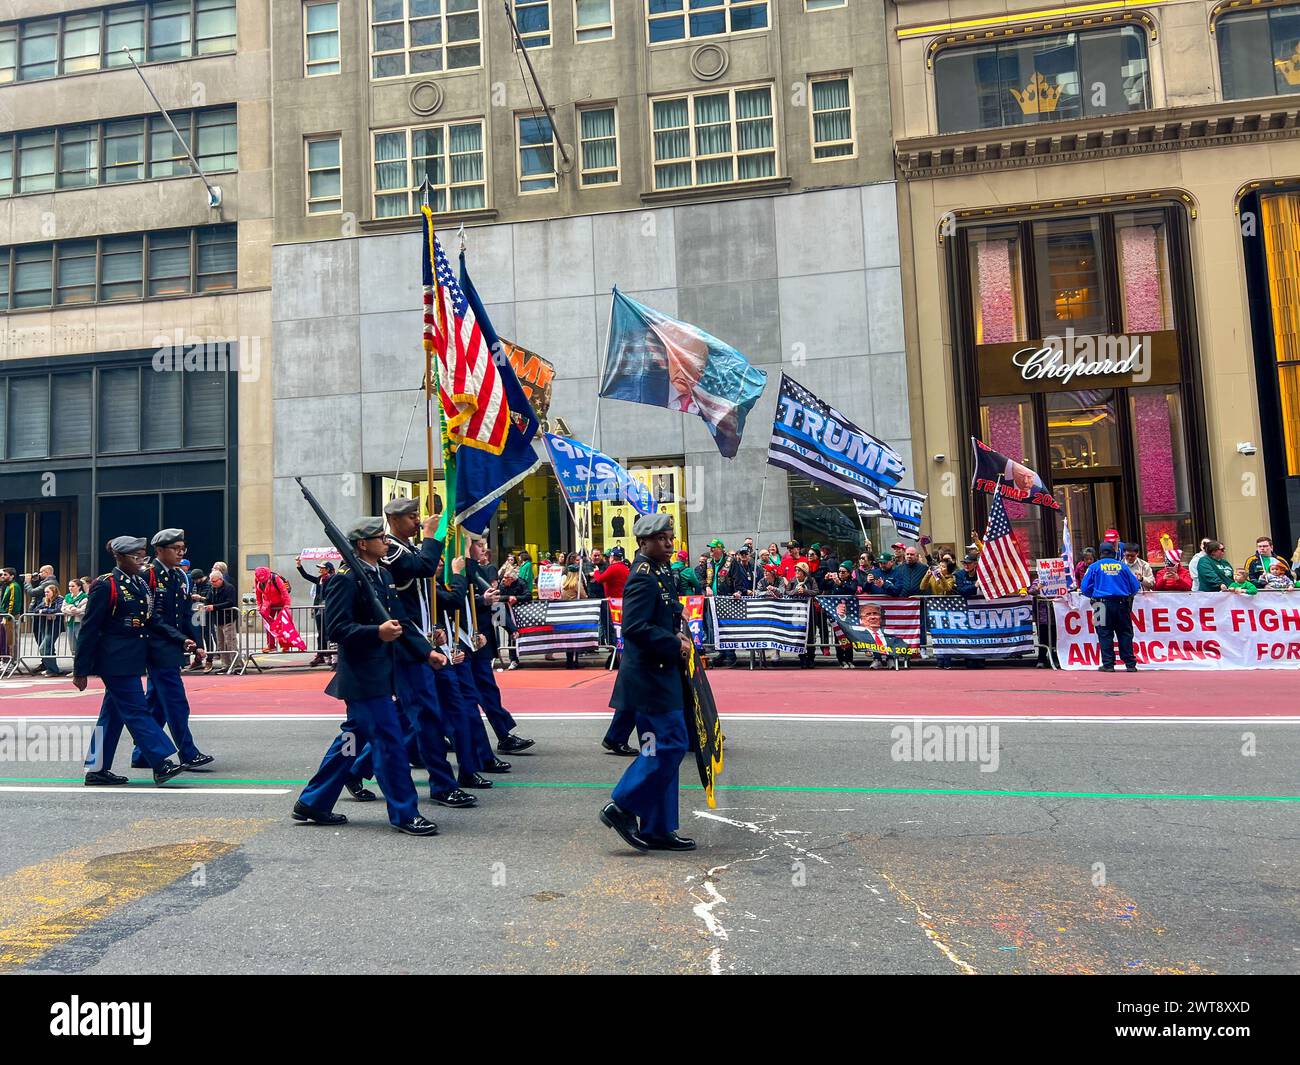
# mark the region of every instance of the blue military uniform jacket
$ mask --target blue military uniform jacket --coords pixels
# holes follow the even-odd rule
[[[119,567],[92,583],[77,643],[73,672],[75,676],[142,676],[146,673],[148,648],[152,644],[174,643],[180,634],[160,623],[152,613],[149,589],[143,577],[126,575]]]
[[[682,607],[675,590],[675,580],[669,565],[658,567],[638,551],[634,559],[623,595],[621,632],[624,645],[610,705],[616,709],[628,708],[654,713],[683,709],[681,645],[677,635],[681,625]]]
[[[386,538],[388,549],[382,563],[389,573],[405,615],[404,628],[423,636],[440,626],[436,608],[429,600],[430,585],[425,580],[438,576],[444,549],[443,541],[426,538],[418,549],[408,542],[389,534]],[[414,658],[413,644],[402,641],[408,657]]]
[[[147,663],[150,668],[182,668],[186,663],[185,640],[193,640],[198,647],[203,647],[203,637],[193,624],[193,609],[187,577],[180,567],[170,570],[156,558],[141,578],[150,584],[153,608],[153,617],[168,639],[151,639],[147,644]]]
[[[426,659],[431,647],[407,616],[389,573],[382,566],[364,576],[345,565],[326,582],[324,628],[327,639],[338,644],[339,652],[335,676],[326,690],[327,694],[346,701],[357,701],[388,697],[395,694],[395,664],[400,644],[413,656],[420,652]],[[374,606],[362,585],[361,580],[370,580],[391,618],[402,622],[405,633],[401,640],[386,643],[377,635],[382,619],[375,613]]]

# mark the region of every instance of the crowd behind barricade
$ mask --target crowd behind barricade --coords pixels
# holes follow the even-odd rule
[[[818,654],[844,668],[854,668],[854,653],[815,596],[853,596],[902,598],[957,595],[967,600],[981,598],[977,577],[979,541],[970,543],[960,558],[950,551],[899,542],[877,553],[868,540],[855,557],[837,558],[830,546],[813,542],[807,549],[797,540],[757,547],[750,537],[732,550],[715,537],[693,563],[687,550],[678,550],[671,564],[678,596],[800,598],[811,600],[808,644],[803,654],[788,656],[805,669],[814,665]],[[206,571],[181,561],[202,640],[187,668],[208,673],[232,671],[243,647],[250,654],[313,653],[307,666],[331,666],[335,651],[321,635],[325,583],[337,572],[332,561],[316,561],[310,573],[299,556],[295,568],[308,587],[309,606],[294,606],[290,580],[266,567],[257,568],[243,610],[226,563],[218,560]],[[1258,537],[1252,554],[1234,567],[1222,542],[1203,537],[1198,553],[1185,562],[1177,548],[1145,559],[1138,544],[1123,542],[1116,530],[1108,530],[1101,544],[1082,549],[1072,571],[1072,588],[1087,591],[1085,575],[1100,558],[1121,557],[1144,592],[1226,592],[1242,595],[1300,591],[1300,541],[1290,558],[1277,554],[1270,536]],[[73,656],[92,578],[76,577],[61,583],[50,564],[31,574],[0,567],[0,676],[21,664],[27,673],[66,676],[59,660]],[[539,598],[541,568],[562,569],[557,599],[621,599],[631,569],[622,547],[605,552],[549,552],[535,561],[528,551],[508,552],[496,570],[485,567],[500,593],[500,668],[518,668],[514,608]],[[733,651],[716,651],[707,637],[713,666],[748,665]],[[616,639],[607,618],[596,655],[606,658]],[[584,665],[585,653],[564,652],[568,668]],[[782,659],[776,652],[757,654],[758,665]],[[882,667],[881,657],[868,655],[868,668]],[[1051,610],[1041,610],[1039,622],[1049,626]],[[1039,595],[1037,578],[1026,591]],[[558,652],[545,655],[543,661],[558,661]]]

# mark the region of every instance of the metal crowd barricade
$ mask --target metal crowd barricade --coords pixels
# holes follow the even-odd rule
[[[18,669],[19,659],[17,654],[18,648],[18,619],[11,614],[0,614],[0,680],[10,676]]]
[[[17,617],[17,634],[13,653],[14,663],[10,670],[10,675],[20,671],[35,675],[46,659],[52,659],[57,669],[70,674],[73,655],[71,640],[64,616],[26,612]]]
[[[287,608],[294,626],[305,645],[305,650],[281,651],[278,646],[272,652],[266,649],[273,641],[260,613],[255,607],[243,609],[238,622],[236,655],[225,673],[242,676],[250,666],[259,672],[275,665],[298,667],[307,664],[296,659],[304,655],[333,657],[337,652],[336,646],[325,642],[318,620],[323,620],[323,605],[300,605]]]

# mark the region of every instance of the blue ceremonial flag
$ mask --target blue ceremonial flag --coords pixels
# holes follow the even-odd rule
[[[625,296],[616,287],[613,292],[610,333],[599,396],[661,407],[702,417],[724,458],[735,458],[747,415],[761,395],[767,382],[767,372],[753,366],[738,350],[695,326],[675,319]]]
[[[463,251],[460,257],[460,288],[477,324],[477,329],[492,355],[495,371],[503,389],[509,424],[503,449],[499,454],[477,447],[459,447],[455,457],[455,520],[471,533],[484,534],[502,497],[541,463],[531,443],[539,428],[537,417],[512,368],[502,342],[495,332],[468,274]]]
[[[657,505],[650,488],[635,479],[619,463],[600,452],[576,440],[548,432],[543,435],[543,441],[559,484],[570,505],[598,501],[626,500],[639,514],[655,513]]]
[[[907,470],[902,458],[891,446],[861,429],[837,410],[783,372],[768,453],[769,463],[809,478],[878,509],[884,496],[894,489]]]

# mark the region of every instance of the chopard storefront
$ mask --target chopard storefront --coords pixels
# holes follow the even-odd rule
[[[978,436],[998,451],[1039,471],[1051,486],[1068,519],[1075,548],[1097,544],[1108,528],[1157,555],[1165,532],[1190,556],[1196,539],[1212,527],[1205,436],[1185,203],[1173,193],[1119,198],[1120,202],[1058,211],[959,211],[954,234],[946,240],[960,437]],[[1007,513],[1032,557],[1050,557],[1060,552],[1061,523],[1056,512],[1008,502]],[[986,499],[978,497],[971,528],[984,528]]]

